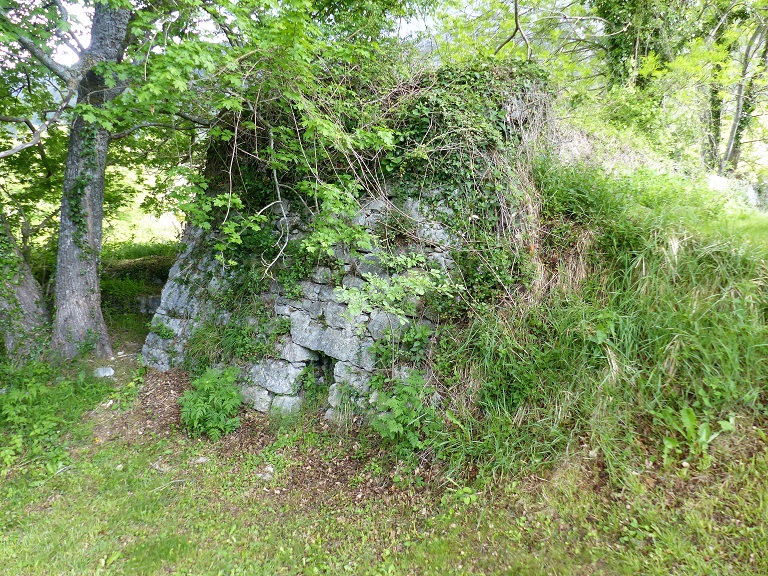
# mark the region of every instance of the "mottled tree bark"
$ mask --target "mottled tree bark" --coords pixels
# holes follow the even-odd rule
[[[35,279],[16,242],[7,223],[4,214],[0,210],[0,331],[7,355],[15,359],[27,359],[41,342],[45,335],[50,320],[43,301],[42,290]]]
[[[92,345],[99,356],[109,356],[113,353],[101,310],[99,278],[99,264],[102,240],[104,182],[109,139],[109,133],[99,125],[86,122],[82,116],[77,115],[71,126],[62,197],[55,294],[55,311],[52,347],[63,356],[69,358]],[[88,68],[78,86],[78,103],[86,103],[99,107],[114,98],[119,91],[107,87],[103,78],[92,69],[100,62],[117,62],[122,55],[130,14],[128,10],[111,8],[105,4],[96,3],[91,33],[91,43],[82,60]]]

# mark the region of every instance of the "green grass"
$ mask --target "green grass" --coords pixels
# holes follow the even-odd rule
[[[614,178],[595,168],[542,164],[535,175],[541,197],[541,234],[538,248],[550,289],[527,302],[510,304],[485,303],[463,324],[444,327],[428,361],[447,404],[442,405],[444,426],[423,440],[448,467],[448,477],[463,478],[473,469],[483,478],[503,478],[551,467],[577,446],[586,446],[603,460],[611,483],[622,486],[631,471],[646,459],[658,464],[688,459],[703,470],[712,464],[709,442],[768,415],[764,384],[768,379],[768,271],[761,250],[746,242],[735,242],[724,225],[734,214],[721,209],[721,201],[685,179],[641,172]]]
[[[0,487],[0,558],[4,574],[487,574],[765,574],[768,562],[761,552],[768,543],[768,488],[764,481],[768,466],[764,440],[741,437],[743,451],[716,471],[704,474],[689,468],[639,469],[625,490],[615,491],[601,482],[594,458],[578,453],[542,477],[528,476],[491,488],[433,485],[417,491],[406,484],[357,499],[358,478],[382,476],[387,483],[394,470],[381,467],[356,437],[338,436],[307,423],[278,431],[263,449],[247,449],[227,455],[217,451],[222,444],[194,441],[177,432],[166,437],[95,444],[83,424],[70,467],[35,485],[13,476]],[[295,486],[292,474],[319,463],[309,455],[331,452],[335,459],[357,462],[359,473],[340,484],[322,482],[322,477]],[[272,480],[257,477],[269,463],[275,472]]]
[[[179,243],[174,241],[137,242],[131,241],[124,241],[104,245],[102,256],[105,261],[133,260],[142,258],[155,257],[159,257],[174,258],[179,249]]]

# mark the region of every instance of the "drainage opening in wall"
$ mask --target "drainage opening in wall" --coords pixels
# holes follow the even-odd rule
[[[305,403],[309,411],[322,410],[327,407],[328,401],[329,388],[334,382],[334,373],[335,359],[321,352],[317,352],[318,358],[307,363],[302,376],[302,388],[304,392]]]

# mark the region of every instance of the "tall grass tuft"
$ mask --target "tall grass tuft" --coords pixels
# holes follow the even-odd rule
[[[471,463],[485,474],[495,477],[552,463],[572,450],[585,450],[603,462],[613,480],[622,480],[629,466],[643,459],[693,459],[706,466],[708,443],[720,433],[731,432],[742,418],[766,414],[765,384],[768,380],[768,270],[760,252],[713,233],[713,201],[678,178],[659,177],[650,185],[648,173],[614,179],[592,168],[545,162],[535,172],[542,205],[542,248],[551,252],[543,258],[555,269],[588,231],[585,276],[576,284],[559,282],[526,306],[498,307],[496,315],[477,316],[461,329],[452,328],[433,352],[432,363],[447,398],[446,426],[432,439],[435,452],[457,474]],[[576,233],[562,234],[567,227]]]

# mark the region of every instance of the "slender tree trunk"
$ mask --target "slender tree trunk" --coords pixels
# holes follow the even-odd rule
[[[35,346],[41,343],[50,320],[43,302],[42,290],[32,274],[13,236],[2,211],[0,211],[0,334],[4,343],[6,352],[11,358],[22,359],[27,358],[34,352]]]
[[[62,197],[55,295],[56,308],[53,332],[53,348],[63,356],[69,358],[92,346],[98,356],[111,356],[112,350],[101,310],[99,267],[102,237],[104,182],[109,140],[109,133],[97,124],[87,122],[78,114],[71,125]],[[86,103],[99,107],[114,98],[117,92],[106,87],[103,77],[94,72],[93,65],[103,62],[115,62],[121,57],[130,14],[128,10],[111,8],[105,4],[96,3],[91,34],[91,44],[82,60],[93,66],[85,74],[78,88],[78,104]]]
[[[723,156],[720,163],[719,172],[721,174],[735,170],[741,151],[741,143],[742,137],[751,120],[756,103],[755,81],[761,78],[765,72],[766,62],[768,58],[768,27],[758,27],[747,44],[743,57],[741,77],[736,94],[736,109]],[[757,70],[749,77],[751,62],[760,46],[762,50],[757,65]]]
[[[722,119],[723,101],[721,93],[722,91],[722,85],[718,80],[722,67],[719,62],[715,64],[715,78],[709,88],[709,98],[708,117],[704,119],[705,127],[704,158],[706,167],[713,170],[719,168],[720,154],[720,148],[722,137]]]
[[[725,160],[725,166],[732,171],[737,169],[742,149],[742,142],[744,134],[752,120],[752,115],[757,105],[757,90],[756,82],[762,78],[768,65],[768,38],[765,38],[764,45],[760,57],[759,68],[749,80],[743,94],[743,100],[739,109],[739,114],[734,120],[734,127],[732,140],[729,146],[728,155]]]

